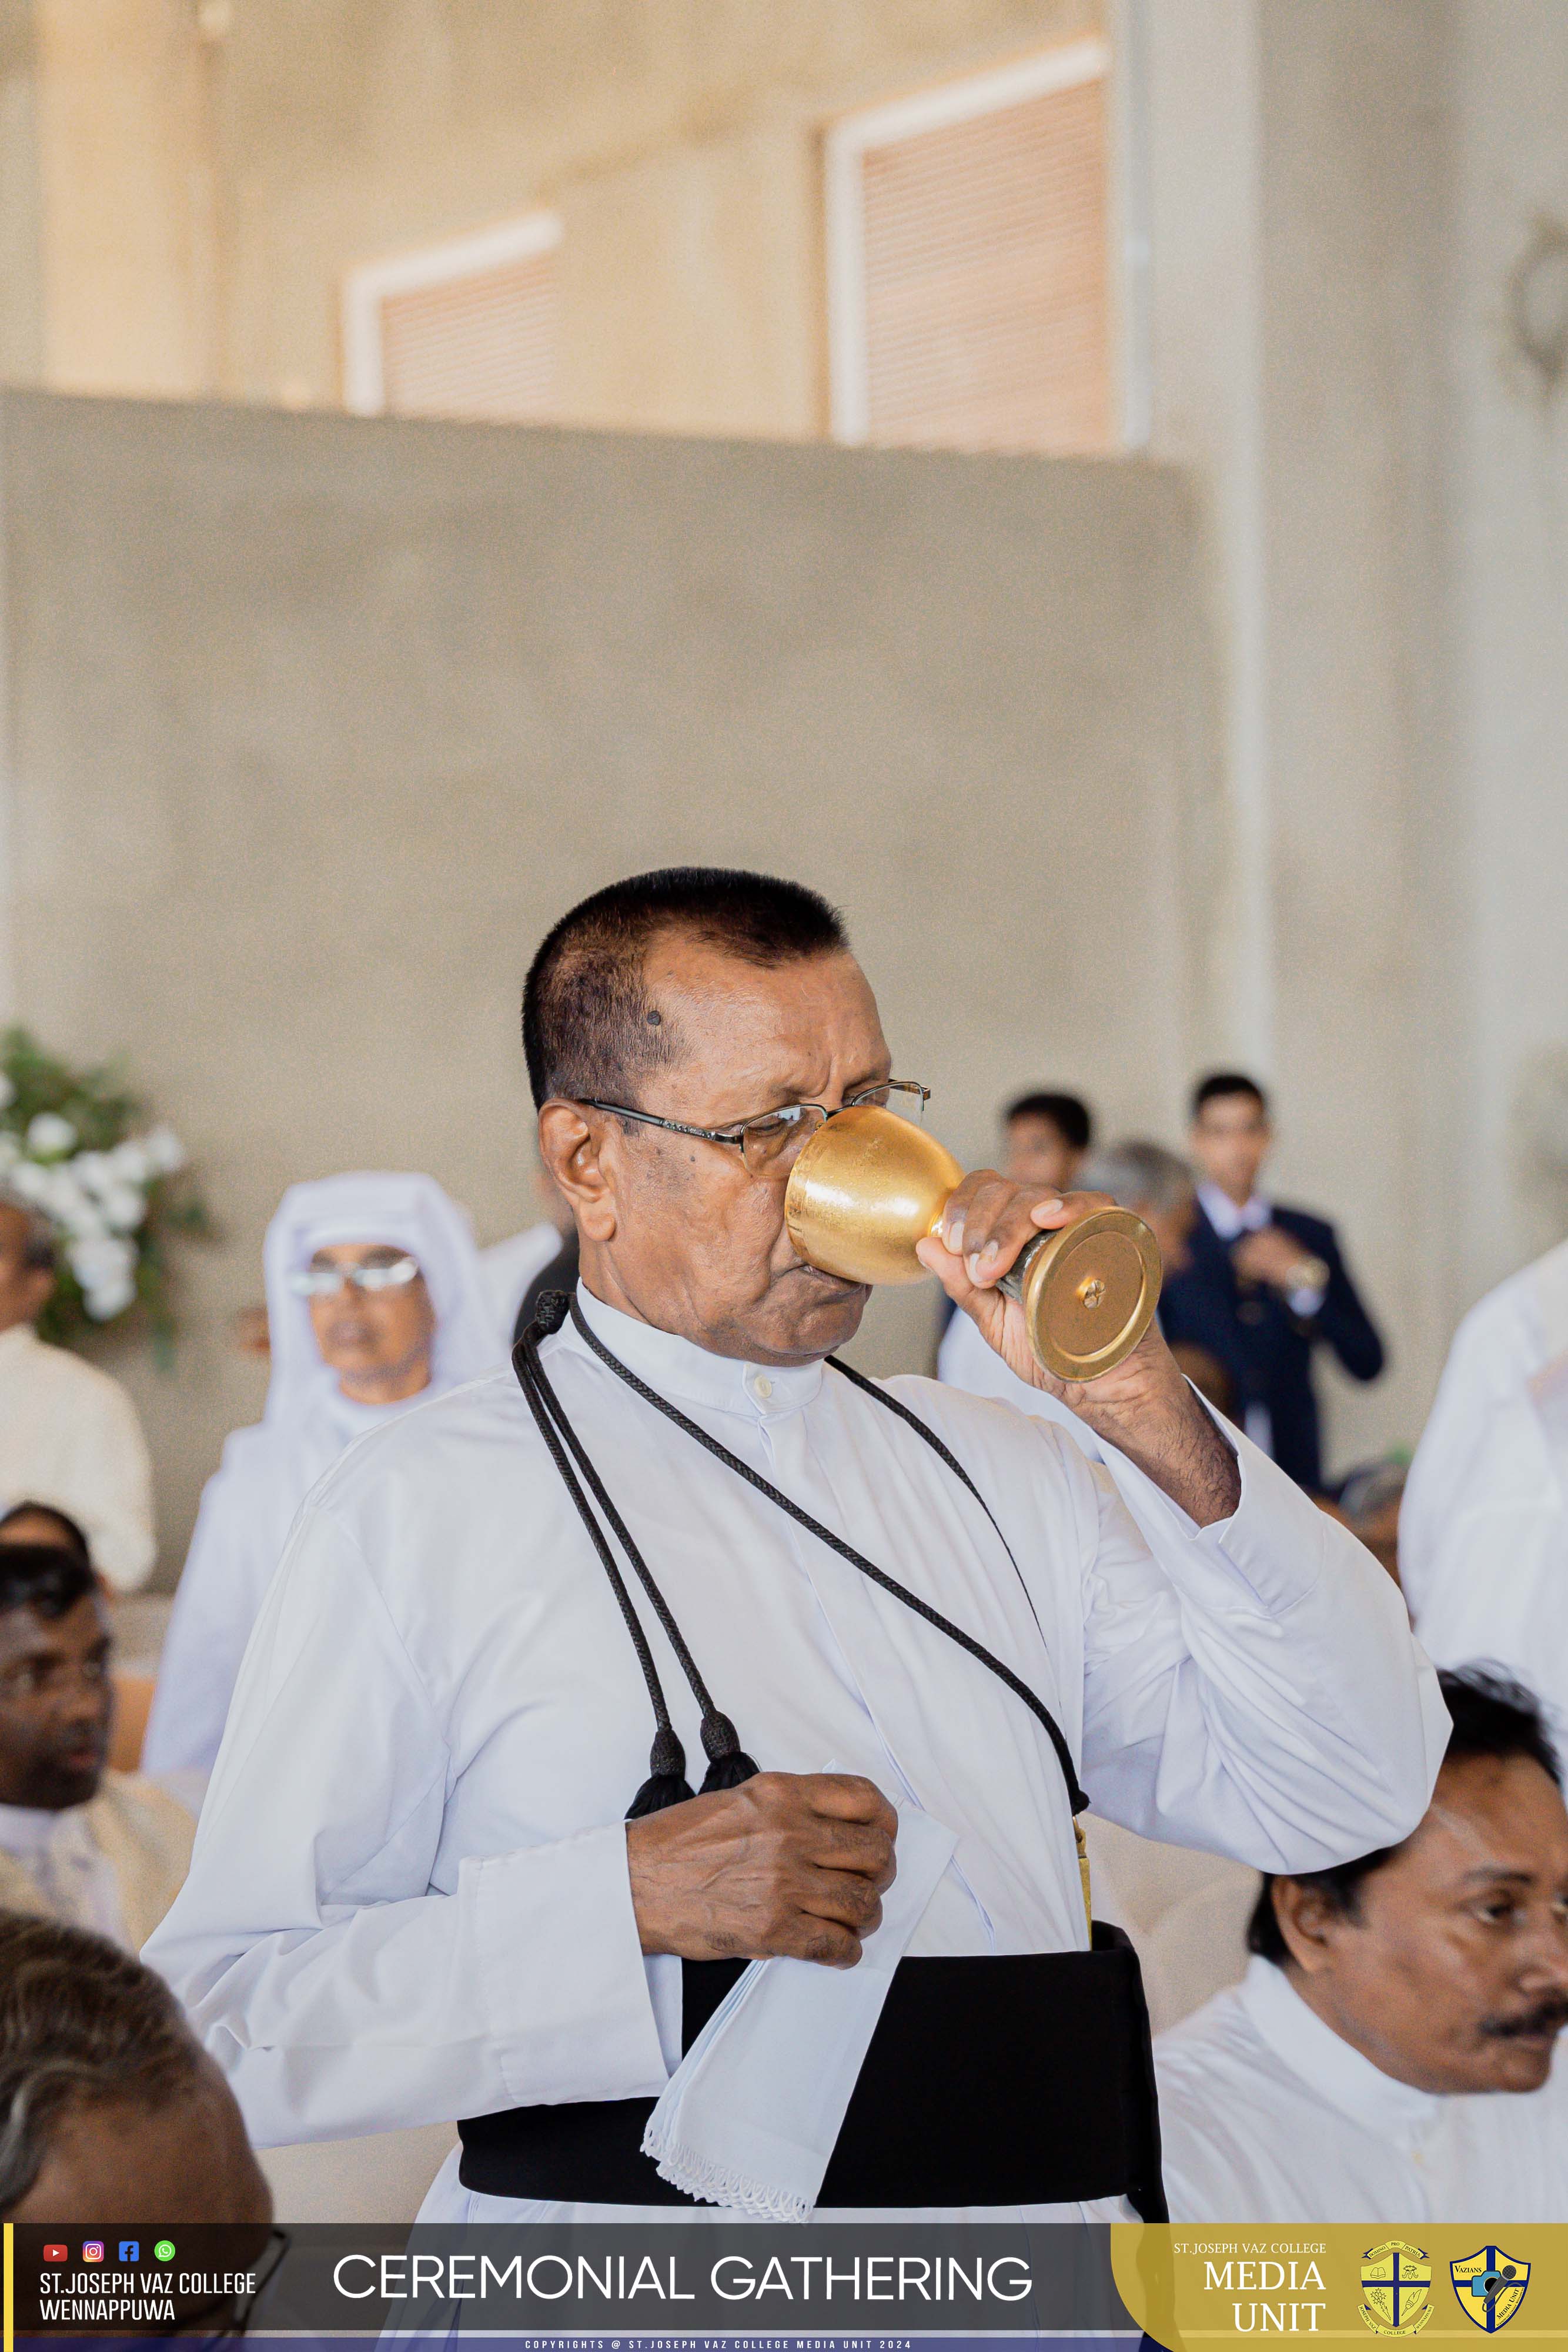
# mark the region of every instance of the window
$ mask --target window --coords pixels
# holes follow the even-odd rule
[[[1051,452],[1099,451],[1113,446],[1105,43],[1087,38],[985,75],[843,118],[828,131],[825,152],[832,428],[845,441]]]
[[[359,268],[347,278],[344,305],[346,405],[357,413],[523,421],[549,416],[556,393],[558,217],[541,213],[461,239]]]

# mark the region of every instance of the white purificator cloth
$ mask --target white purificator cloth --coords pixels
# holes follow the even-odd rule
[[[894,1974],[954,1852],[956,1834],[919,1809],[908,1808],[899,1817],[896,1876],[883,1899],[882,1921],[848,1971],[783,1957],[755,1962],[743,1973],[674,2074],[650,2117],[642,2147],[663,2178],[690,2196],[734,2209],[759,2221],[805,2222],[812,2210]]]

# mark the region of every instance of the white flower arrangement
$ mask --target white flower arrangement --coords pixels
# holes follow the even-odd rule
[[[205,1212],[188,1188],[182,1196],[170,1187],[188,1164],[178,1137],[163,1123],[137,1131],[140,1105],[101,1071],[76,1073],[42,1053],[26,1033],[12,1029],[0,1041],[0,1189],[44,1213],[56,1231],[61,1262],[56,1293],[40,1324],[49,1338],[69,1340],[79,1317],[98,1326],[111,1323],[141,1302],[148,1311],[156,1340],[165,1350],[173,1334],[162,1241],[168,1230],[206,1231]]]

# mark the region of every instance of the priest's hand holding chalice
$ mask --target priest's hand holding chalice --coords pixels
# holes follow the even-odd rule
[[[966,1175],[947,1150],[910,1116],[925,1089],[894,1089],[888,1103],[851,1106],[816,1129],[795,1160],[785,1195],[785,1223],[795,1249],[807,1264],[844,1279],[872,1284],[908,1282],[934,1273],[1017,1377],[1051,1394],[1165,1485],[1172,1442],[1183,1455],[1182,1430],[1190,1432],[1198,1481],[1177,1497],[1202,1520],[1233,1509],[1239,1483],[1229,1453],[1218,1445],[1164,1346],[1155,1319],[1162,1276],[1159,1248],[1147,1224],[1103,1196],[1019,1185],[988,1169]]]

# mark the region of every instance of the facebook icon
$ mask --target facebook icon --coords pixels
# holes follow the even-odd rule
[[[122,2263],[135,2263],[140,2259],[140,2246],[138,2241],[131,2240],[119,2242],[119,2260]]]

